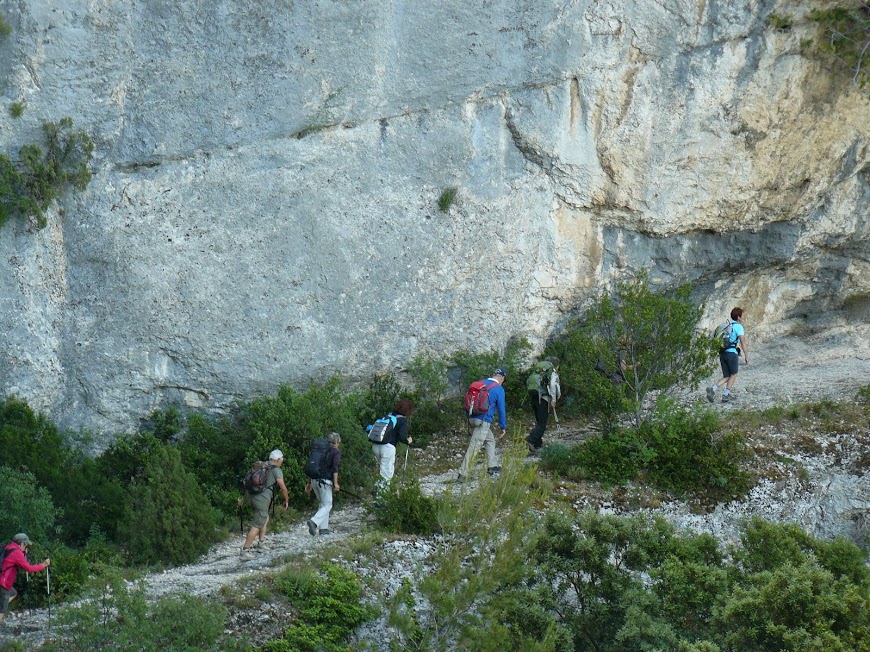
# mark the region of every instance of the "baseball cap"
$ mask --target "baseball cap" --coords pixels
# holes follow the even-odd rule
[[[285,458],[281,450],[277,449],[275,449],[270,453],[269,458],[271,460],[277,460]]]
[[[499,375],[503,377],[506,377],[507,375],[505,370],[501,368],[496,368],[493,374],[494,375]]]
[[[31,545],[31,541],[28,536],[24,533],[17,533],[13,538],[13,542],[20,544]]]

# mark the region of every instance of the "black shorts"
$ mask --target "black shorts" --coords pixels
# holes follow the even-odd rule
[[[738,374],[738,365],[739,355],[734,351],[720,351],[720,360],[723,376],[724,378],[728,378]]]

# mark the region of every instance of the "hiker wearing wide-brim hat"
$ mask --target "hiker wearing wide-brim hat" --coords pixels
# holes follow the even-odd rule
[[[50,559],[45,559],[43,563],[34,565],[29,564],[26,557],[26,552],[31,543],[26,533],[19,533],[14,536],[12,541],[4,547],[0,564],[0,623],[4,620],[10,603],[17,595],[14,585],[18,568],[22,568],[26,572],[40,572],[50,566]]]

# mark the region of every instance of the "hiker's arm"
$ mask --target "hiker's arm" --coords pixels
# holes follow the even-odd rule
[[[283,499],[283,508],[286,510],[289,506],[289,495],[283,478],[280,478],[275,481],[282,493]]]
[[[310,493],[312,490],[311,480],[309,479],[304,489],[305,493]]]
[[[738,339],[739,340],[740,348],[743,354],[744,360],[744,364],[747,365],[749,364],[748,358],[748,354],[746,344],[746,340],[745,335],[741,335]]]
[[[397,440],[407,445],[411,445],[412,439],[408,435],[408,418],[403,418],[398,421]]]
[[[333,483],[333,487],[335,491],[340,491],[340,485],[339,487],[338,477],[339,475],[337,470],[335,471],[334,471],[332,475]]]

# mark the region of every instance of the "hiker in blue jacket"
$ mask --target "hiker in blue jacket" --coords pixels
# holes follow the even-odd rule
[[[743,324],[743,316],[744,312],[742,308],[736,307],[731,311],[731,316],[729,346],[721,348],[719,355],[723,376],[720,380],[712,384],[706,391],[707,399],[710,403],[714,402],[718,388],[724,385],[723,395],[721,401],[725,403],[730,402],[734,396],[732,391],[737,379],[740,352],[742,351],[745,365],[749,365],[745,331]]]
[[[497,411],[501,432],[497,438],[502,439],[506,433],[506,421],[505,392],[502,386],[507,374],[502,368],[497,368],[491,377],[485,380],[488,387],[489,403],[489,408],[487,413],[478,417],[469,417],[469,423],[473,428],[470,442],[457,478],[457,482],[463,482],[476,458],[481,446],[485,446],[487,461],[487,470],[490,475],[495,475],[501,471],[495,449],[495,440],[489,428]]]

